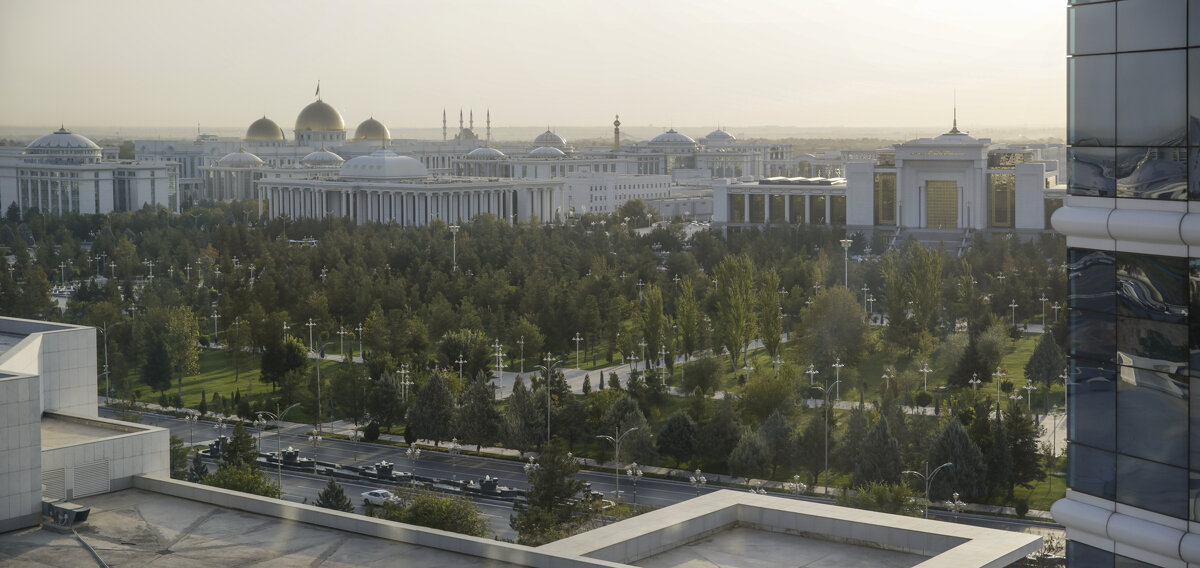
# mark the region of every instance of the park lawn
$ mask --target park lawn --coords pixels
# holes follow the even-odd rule
[[[198,356],[199,374],[192,376],[184,377],[182,383],[182,395],[184,406],[194,408],[198,407],[202,391],[210,402],[214,392],[219,392],[223,398],[228,399],[236,390],[241,389],[243,395],[254,393],[252,400],[264,400],[271,391],[271,386],[260,381],[259,357],[255,354],[247,353],[242,356],[236,373],[229,353],[225,351],[202,349]],[[140,372],[135,372],[130,375],[129,379],[141,393],[140,402],[157,403],[160,397],[141,381]],[[328,370],[338,362],[330,360],[322,360],[322,370]],[[179,392],[175,381],[167,391],[168,396]]]
[[[1058,476],[1048,475],[1042,480],[1034,483],[1033,487],[1028,489],[1019,486],[1014,489],[1014,499],[1026,499],[1030,510],[1049,511],[1054,502],[1065,497],[1066,483],[1066,476]]]

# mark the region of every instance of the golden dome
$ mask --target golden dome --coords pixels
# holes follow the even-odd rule
[[[273,121],[264,116],[253,122],[246,131],[245,140],[266,141],[280,141],[284,140],[284,134],[281,128]]]
[[[345,125],[341,115],[333,107],[321,100],[317,100],[304,108],[296,119],[295,131],[345,131]]]
[[[354,135],[354,139],[359,140],[379,140],[390,141],[390,132],[382,123],[371,117],[359,124]]]

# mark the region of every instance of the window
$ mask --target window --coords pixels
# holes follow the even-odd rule
[[[1068,15],[1068,52],[1073,55],[1111,52],[1115,50],[1116,8],[1114,2],[1094,5],[1070,7]]]
[[[1115,363],[1116,341],[1115,335],[1116,322],[1114,316],[1079,310],[1069,310],[1069,327],[1072,331],[1068,348],[1069,355],[1073,358],[1078,357],[1097,362]]]
[[[1069,402],[1068,407],[1068,438],[1072,441],[1111,451],[1116,450],[1116,414],[1117,372],[1115,366],[1089,362],[1077,359],[1070,361],[1068,389]]]
[[[1111,146],[1116,142],[1115,130],[1116,98],[1116,58],[1112,55],[1093,55],[1073,58],[1068,61],[1068,98],[1069,102],[1068,127],[1068,145]]]
[[[1133,147],[1116,149],[1116,197],[1179,200],[1186,200],[1188,195],[1187,154],[1185,149],[1168,147],[1162,148]]]
[[[1115,270],[1118,300],[1118,313],[1122,315],[1174,323],[1183,323],[1187,321],[1189,275],[1188,260],[1183,258],[1117,252]]]
[[[1015,214],[1015,174],[1007,173],[988,174],[989,210],[989,226],[1003,228],[1012,227]]]
[[[874,178],[874,225],[896,225],[896,173],[875,173]]]
[[[1115,498],[1115,457],[1113,453],[1099,450],[1084,445],[1072,443],[1068,451],[1068,484],[1072,489],[1087,494],[1111,500]]]
[[[1183,145],[1186,132],[1186,71],[1185,52],[1180,50],[1137,53],[1124,53],[1117,56],[1117,143],[1121,145],[1160,146]]]
[[[1180,378],[1159,372],[1129,367],[1121,367],[1117,398],[1117,414],[1118,450],[1120,454],[1140,457],[1162,463],[1186,467],[1189,452],[1188,441],[1188,383]]]
[[[1188,501],[1187,470],[1128,456],[1117,455],[1117,501],[1152,511],[1179,518],[1186,518]]]
[[[1182,47],[1186,44],[1187,22],[1187,6],[1184,0],[1124,0],[1117,4],[1117,27],[1115,36],[1117,40],[1117,51],[1128,51]],[[1097,30],[1098,33],[1107,33],[1110,38],[1114,36],[1109,29],[1103,31]]]

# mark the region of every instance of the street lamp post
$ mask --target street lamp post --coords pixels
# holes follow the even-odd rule
[[[696,469],[693,475],[689,477],[689,482],[692,484],[696,491],[697,496],[699,496],[701,488],[705,486],[707,482],[706,477],[702,475],[702,471],[700,469]]]
[[[1060,303],[1056,301],[1052,305],[1051,307],[1054,312],[1055,319],[1055,323],[1059,322],[1058,321],[1058,311],[1063,308]]]
[[[299,403],[295,403],[277,414],[266,411],[259,411],[256,415],[270,417],[275,424],[278,430],[279,424],[289,411],[301,405]],[[277,468],[277,478],[281,493],[283,489],[282,482],[282,475],[281,471],[282,455],[280,449],[280,443],[281,431],[276,431],[277,449],[276,456]]]
[[[452,471],[452,479],[456,479],[456,466],[457,462],[456,459],[461,451],[461,446],[455,436],[451,442],[448,451],[451,457]]]
[[[1042,322],[1043,332],[1045,331],[1045,304],[1048,300],[1044,293],[1043,293],[1039,299],[1041,303],[1042,312],[1042,316],[1041,318]]]
[[[921,366],[923,367],[917,371],[923,373],[924,377],[924,391],[928,392],[928,374],[933,370],[929,368],[927,361]]]
[[[460,228],[458,225],[450,225],[449,228],[452,234],[452,271],[457,271],[456,250],[456,235]]]
[[[999,418],[1001,394],[1001,384],[1007,375],[999,366],[994,373],[994,381],[996,382],[997,390],[997,418]]]
[[[841,239],[840,242],[841,245],[844,250],[844,285],[848,288],[849,285],[848,280],[848,251],[852,244],[852,239]]]
[[[631,433],[638,430],[638,427],[632,427],[621,433],[618,425],[614,430],[615,436],[599,435],[596,437],[608,441],[614,445],[614,459],[615,465],[614,472],[615,486],[614,501],[619,505],[619,492],[620,466],[618,465],[620,461],[620,446],[625,437]]]
[[[410,460],[412,471],[410,475],[410,485],[415,487],[416,468],[416,464],[421,455],[421,449],[410,446],[406,451],[405,454]]]
[[[1027,411],[1031,412],[1031,405],[1032,393],[1037,387],[1030,382],[1026,382],[1028,383],[1022,388],[1026,391],[1027,407]]]
[[[823,387],[815,384],[812,388],[820,389],[823,393],[824,397],[823,407],[824,411],[824,436],[825,440],[824,449],[824,494],[828,496],[829,479],[828,457],[829,435],[829,403],[827,387]],[[836,387],[840,380],[839,378],[832,386]]]
[[[959,513],[965,509],[966,504],[959,499],[960,495],[957,491],[952,494],[952,499],[945,502],[946,508],[954,513],[954,519],[957,523]]]
[[[834,387],[835,385],[835,400],[840,401],[840,369],[846,365],[840,363],[840,356],[835,359],[835,363],[832,365],[835,369],[836,373]]]
[[[1011,323],[1014,328],[1015,326],[1015,310],[1018,306],[1014,299],[1008,306],[1012,310]]]
[[[95,328],[104,336],[104,350],[105,356],[104,369],[104,373],[106,381],[106,403],[111,404],[110,398],[112,397],[111,381],[108,357],[108,332],[111,327],[115,327],[125,322],[119,321],[110,326],[107,321],[100,327]]]
[[[969,383],[972,384],[973,390],[977,390],[978,385],[982,382],[978,377],[978,373],[973,371],[972,379],[968,380]]]
[[[634,495],[633,506],[634,512],[636,512],[637,504],[637,484],[643,475],[643,471],[639,467],[638,463],[634,462],[626,469],[626,474],[632,483],[634,488]]]
[[[584,339],[578,331],[572,339],[575,342],[576,348],[577,370],[581,370],[580,358],[579,354],[580,348],[579,346],[581,341]]]
[[[785,484],[785,489],[793,493],[797,497],[806,491],[808,486],[800,481],[801,476],[798,474],[793,475],[793,482]]]
[[[323,437],[318,434],[308,435],[308,440],[312,443],[314,452],[313,465],[314,463],[314,474],[317,473],[318,462],[319,458],[318,452],[319,444],[323,441]],[[319,424],[318,425],[318,432],[320,431]]]
[[[189,446],[194,445],[193,427],[199,419],[199,415],[188,413],[184,418],[188,425],[189,429]]]
[[[931,483],[935,476],[944,468],[953,465],[950,461],[935,468],[931,473],[928,469],[929,465],[928,460],[924,460],[926,472],[923,474],[919,472],[911,470],[907,470],[900,472],[903,474],[909,474],[921,477],[925,484],[924,518],[928,518],[929,496]]]
[[[810,364],[810,367],[808,371],[804,371],[806,375],[807,373],[810,377],[810,386],[813,386],[815,383],[815,375],[820,373],[815,368],[814,364]]]
[[[520,367],[520,374],[523,375],[524,373],[523,367],[524,361],[524,355],[523,353],[525,342],[522,334],[519,339],[518,343],[520,347],[520,360],[521,358]],[[495,347],[499,350],[500,348],[498,339],[497,338]]]
[[[547,352],[543,359],[544,365],[537,368],[545,374],[544,383],[547,399],[547,444],[551,439],[551,379],[560,361],[553,359],[551,353]]]
[[[459,353],[461,354],[455,362],[458,364],[459,370],[458,368],[458,373],[460,381],[462,380],[463,372],[463,366],[467,361],[463,358],[463,354]]]
[[[414,384],[413,381],[409,381],[408,378],[409,373],[407,363],[401,365],[401,375],[402,379],[400,383],[402,390],[402,397],[403,401],[407,402],[407,395],[408,387]]]

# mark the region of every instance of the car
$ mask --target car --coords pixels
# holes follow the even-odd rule
[[[361,493],[363,499],[364,505],[370,505],[381,506],[386,503],[397,503],[398,499],[388,491],[384,490],[373,490]]]

